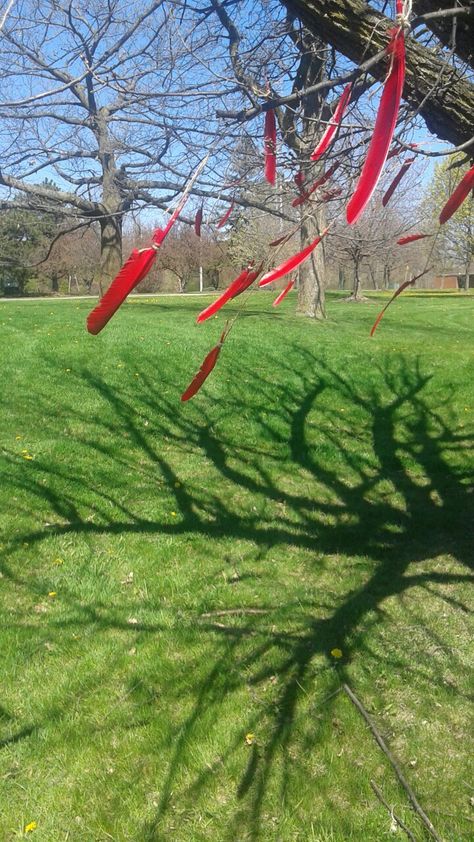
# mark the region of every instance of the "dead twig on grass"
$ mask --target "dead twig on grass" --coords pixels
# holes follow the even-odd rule
[[[417,799],[411,787],[402,772],[397,762],[387,746],[368,713],[363,705],[348,685],[344,683],[343,686],[344,691],[366,722],[374,737],[377,743],[389,761],[399,781],[406,793],[413,808],[429,832],[433,839],[437,842],[443,842],[434,827],[431,821],[422,808]]]
[[[412,842],[417,842],[414,836],[410,830],[399,817],[389,805],[385,799],[380,789],[374,780],[371,779],[370,782],[372,788],[375,794],[381,803],[387,810],[392,818],[396,823],[406,834],[411,841]]]
[[[226,616],[233,615],[243,615],[247,614],[252,615],[261,615],[270,613],[267,609],[249,608],[236,608],[234,609],[219,610],[210,612],[203,613],[199,616],[202,618],[206,618]]]

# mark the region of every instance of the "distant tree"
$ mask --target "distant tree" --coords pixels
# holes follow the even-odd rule
[[[41,249],[45,251],[55,228],[55,222],[49,214],[25,208],[15,200],[10,207],[0,211],[0,281],[3,287],[6,280],[12,280],[18,285],[20,293],[24,293],[29,280],[34,279],[38,273],[34,264],[38,259]]]
[[[469,275],[472,262],[474,258],[474,200],[471,193],[450,220],[440,227],[434,248],[436,254],[443,268],[451,270],[456,269],[463,273],[465,280],[465,288],[469,289]],[[449,197],[464,174],[470,168],[468,163],[453,167],[453,159],[448,159],[436,164],[433,176],[426,191],[424,203],[424,210],[429,221],[437,226],[440,209]],[[463,156],[457,156],[457,160],[464,160]]]

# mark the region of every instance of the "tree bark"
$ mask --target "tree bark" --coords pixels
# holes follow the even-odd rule
[[[298,293],[297,314],[311,318],[322,319],[326,318],[325,303],[325,288],[326,278],[324,252],[324,240],[316,248],[305,262],[300,266]],[[303,221],[300,229],[301,249],[316,237],[321,230],[324,223],[322,210],[308,217]]]
[[[439,58],[434,51],[407,37],[406,64],[406,76],[403,96],[413,107],[419,108],[429,131],[457,146],[470,140],[473,134],[474,86],[453,66]],[[300,18],[316,38],[325,40],[352,61],[358,64],[372,57],[385,48],[389,40],[389,32],[393,25],[393,20],[377,12],[362,0],[281,0],[291,13]],[[385,77],[387,70],[386,62],[382,61],[371,68],[371,74],[382,81]]]
[[[122,262],[122,214],[106,215],[100,219],[101,241],[101,252],[99,285],[101,293],[108,287],[121,268]]]
[[[454,17],[449,16],[430,19],[424,23],[432,31],[445,47],[451,47],[454,35],[455,53],[473,68],[474,62],[474,3],[470,0],[463,0],[462,6],[469,6],[471,10],[470,15],[456,16],[454,33],[453,28]],[[456,4],[451,0],[413,0],[413,12],[415,16],[436,12],[440,9],[452,9]]]

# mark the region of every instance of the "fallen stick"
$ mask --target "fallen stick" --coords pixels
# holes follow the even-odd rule
[[[444,842],[436,831],[432,823],[420,805],[412,789],[403,774],[398,764],[377,729],[368,713],[360,701],[348,685],[344,683],[343,686],[344,691],[359,712],[363,717],[370,729],[376,741],[388,759],[399,781],[406,793],[413,808],[420,818],[432,837],[438,842]]]
[[[223,616],[236,615],[248,614],[255,615],[260,615],[269,613],[269,609],[247,608],[237,608],[233,609],[219,610],[203,613],[199,616],[202,618],[207,618]]]
[[[386,808],[390,815],[404,832],[412,842],[416,842],[415,838],[410,830],[399,817],[389,805],[385,799],[380,789],[374,780],[370,780],[371,786],[375,794],[384,807]]]

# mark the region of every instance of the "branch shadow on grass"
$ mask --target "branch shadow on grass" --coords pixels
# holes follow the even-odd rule
[[[418,588],[467,612],[467,606],[445,592],[446,586],[472,581],[474,496],[470,487],[473,441],[450,423],[454,393],[437,403],[427,390],[431,380],[415,360],[393,356],[373,365],[372,377],[362,383],[331,368],[321,357],[299,348],[299,370],[279,368],[279,381],[270,384],[242,365],[239,378],[251,378],[255,387],[250,394],[233,381],[224,406],[197,399],[192,406],[178,406],[154,376],[154,360],[142,360],[137,381],[116,389],[88,369],[81,373],[81,383],[91,393],[98,393],[104,411],[89,415],[73,404],[66,411],[86,427],[76,447],[89,450],[96,466],[92,475],[70,476],[70,470],[41,463],[37,469],[51,478],[47,486],[26,472],[12,472],[11,486],[28,493],[33,504],[40,501],[61,522],[16,537],[10,547],[38,543],[51,536],[144,534],[173,537],[190,535],[249,542],[259,562],[274,552],[293,548],[315,556],[304,573],[314,581],[329,558],[336,572],[351,559],[364,559],[354,586],[337,595],[275,605],[259,600],[260,615],[214,622],[212,617],[188,620],[212,641],[219,641],[219,653],[196,688],[192,710],[180,725],[153,818],[147,820],[140,837],[149,842],[163,838],[174,790],[190,803],[210,786],[217,768],[205,764],[184,787],[177,782],[199,719],[212,710],[217,719],[226,699],[246,686],[251,694],[272,683],[271,702],[262,701],[215,763],[230,763],[247,730],[258,732],[264,720],[270,735],[264,746],[250,745],[246,761],[235,781],[235,822],[228,830],[228,839],[236,839],[243,826],[252,841],[260,837],[267,788],[278,767],[282,804],[292,777],[291,749],[294,729],[303,700],[313,712],[318,709],[318,698],[308,703],[306,686],[315,673],[325,676],[323,717],[329,722],[334,698],[356,653],[369,652],[367,633],[372,624],[385,622],[384,602]],[[179,523],[141,514],[140,506],[106,483],[109,459],[124,469],[124,487],[134,472],[148,495],[157,494],[157,475],[174,490]],[[208,487],[196,475],[183,484],[173,456],[165,453],[164,442],[169,448],[196,456],[211,469],[214,478]],[[413,664],[398,650],[387,655],[387,664],[430,682],[443,681],[435,668]],[[103,604],[84,608],[81,622],[127,630],[127,625]],[[304,750],[312,753],[324,735],[323,725],[305,731]],[[434,642],[455,662],[457,653],[428,628]],[[82,495],[94,499],[92,520],[83,516]],[[432,561],[449,557],[459,566],[447,573]],[[337,644],[345,655],[337,670],[328,652]],[[156,634],[161,626],[145,623],[129,631]],[[245,496],[245,505],[236,504],[230,490]],[[244,409],[248,422],[234,426]],[[143,424],[143,418],[154,419],[150,432]],[[6,562],[4,576],[16,576]],[[421,617],[411,616],[410,623],[424,622]],[[287,624],[297,614],[298,624]]]

